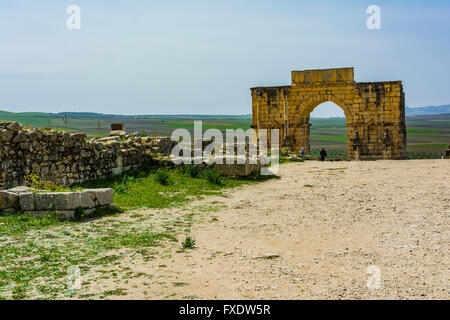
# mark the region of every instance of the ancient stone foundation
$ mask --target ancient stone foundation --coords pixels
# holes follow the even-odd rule
[[[111,137],[94,140],[87,139],[86,134],[61,132],[52,130],[44,131],[37,129],[23,129],[18,122],[0,122],[0,189],[6,189],[24,184],[24,175],[35,174],[42,179],[66,186],[90,180],[116,175],[126,170],[143,168],[152,161],[152,154],[169,155],[173,145],[169,138],[157,137]]]
[[[71,192],[44,192],[26,187],[15,187],[15,188],[0,191],[0,213],[8,212],[9,213],[21,212],[39,215],[44,215],[50,213],[56,214],[58,217],[66,219],[81,218],[82,215],[89,215],[93,213],[95,209],[109,207],[111,207],[113,199],[113,189],[109,188],[97,189],[86,189],[81,191]],[[77,213],[81,215],[77,217]]]
[[[346,119],[348,139],[347,144],[348,160],[400,159],[405,158],[406,140],[405,111],[405,98],[401,81],[375,82],[354,82],[354,68],[340,68],[335,69],[292,71],[292,82],[290,86],[263,87],[251,88],[253,121],[252,125],[257,131],[258,137],[266,136],[270,146],[270,129],[278,129],[280,138],[279,143],[297,152],[303,147],[306,155],[310,153],[310,145],[309,141],[310,127],[309,120],[310,114],[316,106],[324,102],[332,101],[343,109]],[[268,129],[266,133],[260,129]]]
[[[222,164],[215,164],[214,167],[216,169],[222,174],[225,176],[240,176],[242,177],[250,175],[254,173],[258,173],[260,172],[262,167],[260,163],[252,164],[247,161],[247,162],[241,164],[237,163],[229,164],[224,163]]]
[[[262,152],[257,145],[250,144],[249,141],[239,142],[235,141],[231,142],[229,147],[228,143],[219,143],[216,147],[211,139],[201,139],[192,141],[190,145],[191,152],[185,155],[181,155],[171,156],[171,161],[178,164],[184,163],[187,164],[199,164],[212,166],[225,176],[247,176],[261,171],[261,169],[266,167],[270,160],[269,159],[261,163],[261,156],[257,154]],[[253,154],[249,151],[253,148]],[[205,149],[210,149],[207,153]]]
[[[443,158],[446,159],[450,159],[450,145],[449,145],[447,150],[445,152]]]

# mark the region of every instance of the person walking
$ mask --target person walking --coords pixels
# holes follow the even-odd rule
[[[326,151],[323,147],[320,152],[320,161],[325,161],[325,159],[327,156],[327,155]]]

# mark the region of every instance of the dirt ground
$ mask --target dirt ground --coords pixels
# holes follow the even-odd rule
[[[200,221],[193,223],[190,232],[196,239],[196,249],[174,252],[146,261],[135,256],[121,263],[130,266],[134,272],[152,274],[151,280],[131,279],[125,286],[127,294],[108,298],[133,299],[318,299],[449,299],[449,264],[450,160],[426,160],[392,161],[387,160],[370,162],[316,162],[292,163],[281,165],[279,174],[280,178],[227,191],[225,197],[209,197],[188,206],[216,206],[214,212],[203,212]],[[179,214],[183,208],[157,211],[149,210],[139,213],[165,217]],[[111,280],[97,281],[95,288],[113,288]],[[135,210],[124,215],[136,214]]]

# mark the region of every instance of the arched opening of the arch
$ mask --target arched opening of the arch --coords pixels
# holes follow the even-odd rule
[[[348,139],[349,131],[348,125],[350,121],[348,111],[342,103],[337,104],[333,100],[327,99],[323,99],[319,96],[310,103],[304,104],[299,108],[299,113],[297,113],[297,128],[295,136],[295,151],[299,151],[303,147],[305,155],[312,154],[317,154],[322,147],[326,149],[329,156],[334,156],[344,158],[349,156],[348,153],[351,147]]]
[[[325,148],[329,157],[333,157],[346,158],[347,154],[347,150],[348,138],[345,113],[341,107],[330,101],[328,101],[317,105],[309,115],[309,154],[318,156],[322,148]]]

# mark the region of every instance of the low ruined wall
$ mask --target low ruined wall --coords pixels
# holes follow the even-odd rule
[[[112,205],[113,199],[113,189],[109,188],[95,189],[85,189],[81,191],[69,192],[45,192],[22,186],[6,190],[0,190],[0,213],[9,213],[22,212],[37,215],[45,215],[49,213],[53,213],[60,218],[69,219],[77,219],[84,215],[91,215],[96,209],[103,208],[115,209]]]
[[[0,189],[9,188],[24,184],[24,176],[33,173],[37,175],[42,179],[51,181],[65,186],[90,180],[116,175],[128,169],[138,169],[150,164],[153,154],[159,154],[164,155],[170,153],[171,143],[167,139],[155,137],[129,137],[125,139],[108,139],[88,140],[85,134],[61,132],[52,130],[44,131],[37,129],[24,129],[18,122],[0,122]]]

